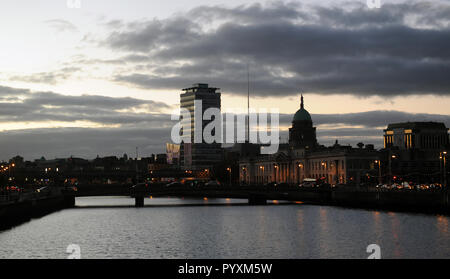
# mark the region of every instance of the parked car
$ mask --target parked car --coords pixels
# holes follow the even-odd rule
[[[178,188],[184,186],[179,182],[176,181],[169,183],[165,185],[165,187],[170,188]]]
[[[216,186],[220,186],[220,182],[219,182],[216,180],[212,180],[208,182],[204,185],[208,187],[214,186],[212,187]]]
[[[306,178],[303,180],[302,187],[316,187],[317,185],[317,180],[312,178]]]
[[[137,184],[132,186],[131,188],[134,190],[144,190],[149,187],[149,184],[147,183],[137,183]]]
[[[187,180],[189,181],[185,181],[184,185],[188,187],[195,188],[200,188],[206,184],[203,181],[199,180]]]
[[[36,191],[36,192],[41,193],[48,193],[50,192],[50,188],[47,186],[43,186],[45,187],[38,188]]]

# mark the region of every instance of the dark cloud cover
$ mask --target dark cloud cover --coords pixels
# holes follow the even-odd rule
[[[114,81],[148,89],[170,89],[183,87],[195,80],[203,80],[219,85],[225,91],[238,94],[246,92],[246,64],[251,64],[252,93],[260,96],[297,94],[300,88],[304,91],[322,94],[339,94],[393,96],[419,94],[450,95],[450,4],[442,2],[407,2],[399,4],[384,3],[380,9],[370,9],[362,3],[350,2],[346,5],[308,6],[295,3],[278,2],[270,5],[253,4],[229,8],[214,6],[197,7],[183,14],[162,20],[139,21],[139,24],[123,23],[121,28],[112,32],[102,45],[124,53],[123,62],[139,64],[132,72],[115,74]]]
[[[148,100],[137,99],[129,97],[111,97],[94,95],[69,96],[51,92],[33,92],[27,89],[20,89],[3,86],[0,86],[0,121],[9,123],[22,122],[63,121],[63,122],[88,121],[99,124],[121,124],[125,125],[129,123],[137,124],[142,122],[151,123],[151,122],[163,124],[161,113],[161,109],[170,109],[170,106],[164,103]],[[139,108],[138,112],[134,111]]]

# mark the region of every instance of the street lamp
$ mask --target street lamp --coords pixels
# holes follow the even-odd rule
[[[447,178],[446,173],[447,175],[446,164],[446,159],[447,151],[444,151],[440,153],[440,162],[442,159],[443,165],[443,182],[441,178],[441,184],[442,186],[447,188]],[[440,165],[441,167],[441,162]]]
[[[328,175],[327,164],[326,162],[322,162],[321,164],[323,167],[325,171],[325,176],[327,184],[328,182]]]
[[[229,184],[231,187],[231,168],[229,167],[228,166],[226,170],[229,172]]]
[[[377,164],[378,164],[378,170],[379,184],[382,184],[381,168],[381,160],[377,160],[373,161]]]
[[[296,183],[300,183],[300,177],[301,169],[303,168],[303,164],[301,163],[299,163],[298,166],[298,182]]]
[[[395,155],[391,155],[390,154],[388,163],[389,167],[389,182],[391,186],[392,184],[392,159],[396,159],[398,157]]]
[[[264,184],[264,166],[260,166],[260,168],[262,171],[262,181]]]
[[[273,164],[274,168],[274,180],[275,184],[277,181],[277,177],[278,165],[277,164]]]
[[[11,180],[11,170],[14,166],[15,168],[15,163],[12,163],[9,168],[7,167],[9,175],[9,180]]]

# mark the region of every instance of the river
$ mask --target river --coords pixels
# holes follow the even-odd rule
[[[367,258],[370,254],[365,250],[369,244],[379,245],[382,258],[450,258],[450,233],[448,216],[403,213],[290,203],[272,203],[265,206],[248,206],[246,200],[212,199],[146,198],[144,208],[134,208],[134,200],[127,197],[88,197],[76,199],[76,208],[59,211],[4,231],[0,231],[0,258],[67,258],[66,248],[73,243],[79,246],[81,258],[174,258],[179,259],[198,258]]]

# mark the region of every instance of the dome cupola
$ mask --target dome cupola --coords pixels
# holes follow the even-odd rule
[[[303,97],[301,94],[301,101],[300,108],[295,114],[292,122],[303,121],[307,121],[312,122],[312,119],[308,111],[304,109],[304,104]]]

